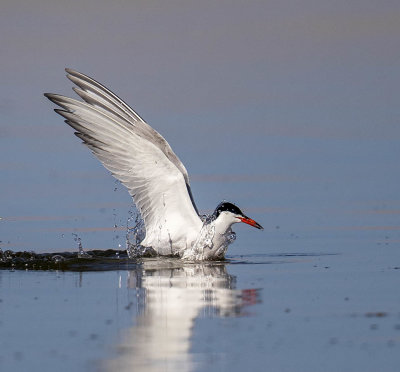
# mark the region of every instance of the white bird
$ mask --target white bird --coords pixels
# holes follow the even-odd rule
[[[261,225],[248,217],[234,204],[227,202],[220,203],[211,218],[204,222],[200,217],[192,196],[187,170],[172,150],[167,141],[122,100],[104,86],[88,76],[66,68],[67,77],[78,86],[73,89],[85,102],[59,95],[46,93],[45,96],[62,108],[54,110],[66,119],[66,123],[75,129],[75,133],[111,173],[127,188],[143,219],[146,232],[145,238],[141,241],[140,246],[151,248],[161,255],[174,255],[189,259],[202,260],[223,258],[228,247],[232,224],[242,222],[263,230]]]

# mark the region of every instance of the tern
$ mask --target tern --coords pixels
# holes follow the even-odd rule
[[[205,219],[200,216],[192,195],[188,173],[185,167],[163,137],[149,125],[129,106],[116,95],[97,81],[81,73],[67,68],[67,77],[77,86],[72,88],[83,101],[56,94],[44,93],[46,97],[60,107],[54,111],[65,118],[65,122],[74,129],[75,133],[100,161],[106,169],[127,188],[143,220],[146,233],[139,246],[150,248],[160,255],[172,255],[194,260],[208,260],[224,258],[232,234],[231,225],[241,222],[262,230],[262,226],[247,216],[233,203],[223,202],[219,204],[210,218]]]

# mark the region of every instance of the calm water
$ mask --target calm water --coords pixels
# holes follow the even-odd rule
[[[286,250],[279,253],[231,256],[228,262],[192,264],[173,259],[146,259],[106,271],[0,271],[0,370],[72,371],[242,371],[246,369],[261,371],[397,371],[400,359],[399,252],[389,244],[380,246],[366,242],[361,257],[349,241],[339,241],[329,248],[313,241],[298,247],[297,253]]]

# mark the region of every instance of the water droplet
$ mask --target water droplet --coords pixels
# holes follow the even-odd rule
[[[84,251],[83,248],[82,244],[81,239],[77,234],[73,233],[72,234],[74,237],[74,242],[75,240],[78,244],[78,258],[87,258],[91,257],[91,255]]]
[[[145,247],[141,246],[140,243],[145,237],[145,229],[144,222],[136,208],[132,207],[133,209],[129,211],[129,218],[127,219],[126,230],[126,249],[129,259],[140,257],[148,253]],[[131,221],[134,221],[135,226],[131,227],[129,225]]]
[[[59,255],[55,255],[51,257],[52,261],[56,262],[56,263],[60,262],[65,261],[65,258],[63,256]]]

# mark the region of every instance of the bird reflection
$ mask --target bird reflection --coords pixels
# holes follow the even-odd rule
[[[181,260],[152,260],[144,262],[139,269],[129,272],[127,283],[128,287],[136,290],[138,309],[133,327],[128,330],[123,338],[123,342],[118,345],[116,357],[106,362],[105,366],[107,371],[191,371],[196,364],[190,352],[191,342],[195,319],[201,317],[222,317],[243,316],[247,315],[246,308],[250,305],[260,302],[259,290],[254,289],[240,290],[235,289],[236,283],[236,278],[228,273],[225,263],[184,264]]]

